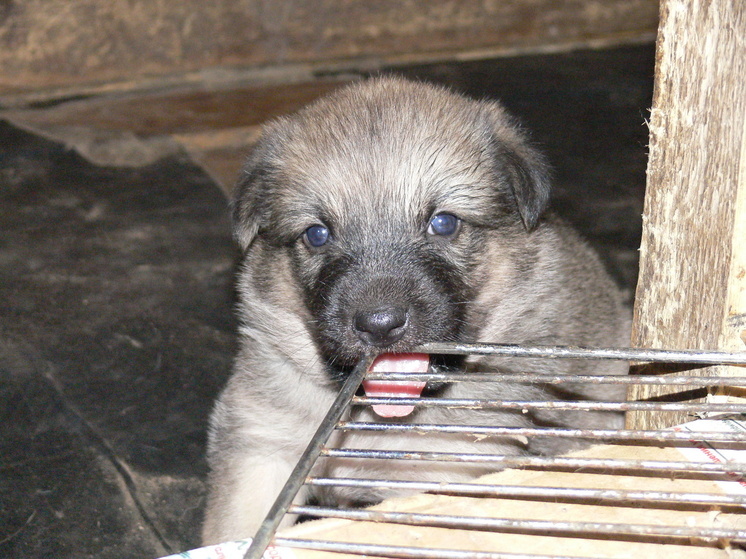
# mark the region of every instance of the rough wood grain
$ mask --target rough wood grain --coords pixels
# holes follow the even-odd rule
[[[744,559],[744,555],[728,546],[693,540],[657,539],[653,537],[601,535],[602,530],[570,537],[561,530],[470,530],[464,527],[407,526],[388,522],[366,522],[327,518],[299,524],[282,532],[278,536],[306,540],[339,541],[385,545],[456,550],[467,555],[476,551],[508,557],[567,557],[602,559],[656,558],[687,559]],[[723,511],[714,514],[709,508],[696,506],[681,508],[660,502],[639,506],[612,500],[584,500],[500,498],[474,498],[436,494],[421,494],[388,499],[370,510],[404,513],[446,515],[478,520],[553,522],[592,522],[611,527],[648,525],[652,531],[661,526],[678,527],[682,532],[693,527],[722,527],[746,529],[746,515]],[[728,487],[710,479],[695,479],[651,471],[646,475],[620,471],[591,473],[586,471],[508,470],[478,478],[475,482],[487,485],[531,487],[535,488],[594,489],[683,494],[707,493],[716,495],[740,491],[735,481]],[[674,447],[602,445],[570,455],[577,458],[655,461],[691,460],[691,454]],[[314,551],[301,548],[291,549],[296,559],[358,559],[360,555]]]
[[[0,2],[0,93],[4,98],[41,89],[60,89],[69,94],[113,82],[124,83],[196,73],[187,79],[200,79],[205,70],[214,77],[236,69],[307,65],[316,70],[332,63],[336,69],[370,66],[403,58],[411,62],[444,57],[486,55],[505,50],[526,52],[577,45],[612,44],[653,39],[657,27],[657,0],[376,0],[212,0],[159,0],[135,2],[128,0],[20,0]]]
[[[661,22],[657,47],[656,83],[650,125],[650,149],[639,275],[632,339],[633,345],[647,347],[746,350],[741,334],[746,327],[746,91],[743,84],[746,73],[746,3],[729,1],[663,0],[661,8]],[[636,428],[665,426],[683,421],[684,417],[646,417],[631,415],[628,423]],[[654,397],[660,393],[641,387],[630,394],[634,398]],[[714,368],[706,372],[728,374],[726,368]]]

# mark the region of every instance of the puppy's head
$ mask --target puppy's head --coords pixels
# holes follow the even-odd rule
[[[507,238],[528,234],[537,224],[548,202],[549,192],[545,161],[527,144],[516,125],[497,103],[473,101],[438,87],[385,77],[355,84],[318,101],[294,115],[269,124],[239,180],[234,208],[235,232],[241,247],[249,252],[257,242],[287,261],[305,301],[306,325],[326,360],[347,366],[369,352],[405,352],[424,342],[469,338],[464,316],[484,280],[479,257],[497,234]]]

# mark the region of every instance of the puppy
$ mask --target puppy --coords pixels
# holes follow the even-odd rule
[[[618,292],[596,256],[574,231],[546,210],[550,191],[547,165],[512,118],[496,102],[472,100],[439,87],[392,78],[377,78],[347,86],[290,116],[268,123],[239,180],[233,212],[236,236],[244,254],[238,280],[242,342],[233,375],[214,408],[209,435],[210,489],[203,536],[205,544],[253,536],[353,365],[364,356],[378,353],[377,369],[427,370],[429,357],[410,353],[421,343],[439,341],[625,346],[629,338],[629,319]],[[620,418],[596,412],[513,413],[396,406],[381,406],[356,412],[355,418],[382,421],[393,415],[400,421],[518,426],[560,425],[590,428],[621,427]],[[562,452],[573,447],[572,443],[539,439],[528,443],[506,438],[438,437],[415,434],[348,433],[341,442],[350,447],[510,454]],[[449,398],[550,399],[566,398],[623,399],[617,388],[552,387],[465,382],[427,388]],[[626,364],[550,360],[545,362],[477,357],[457,365],[461,367],[570,374],[625,374]],[[325,475],[406,478],[406,466],[338,460],[323,465]],[[429,463],[417,470],[418,479],[460,481],[488,472],[489,466]],[[373,502],[387,496],[386,492],[357,489],[327,489],[310,496],[322,502],[352,503]],[[417,384],[392,395],[417,395],[424,387]],[[388,389],[368,382],[369,396]]]

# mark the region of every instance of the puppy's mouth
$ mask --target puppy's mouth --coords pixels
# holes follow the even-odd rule
[[[378,356],[369,368],[368,373],[427,373],[430,366],[430,355],[422,353],[385,353]],[[395,399],[396,398],[419,398],[428,383],[424,381],[384,380],[364,380],[362,384],[366,395],[370,397]],[[374,412],[381,417],[387,418],[396,417],[405,417],[414,411],[415,405],[385,404],[376,404],[372,406]]]

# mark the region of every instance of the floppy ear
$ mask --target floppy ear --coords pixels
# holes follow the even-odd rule
[[[525,228],[529,231],[533,230],[549,204],[551,180],[549,166],[544,156],[530,145],[515,120],[504,111],[501,106],[490,103],[491,141],[496,168],[503,180],[507,182]]]
[[[270,142],[262,136],[241,170],[241,174],[234,189],[233,198],[231,208],[234,236],[242,251],[246,250],[254,239],[267,212],[267,186],[271,181],[272,170],[269,162],[273,150]]]

